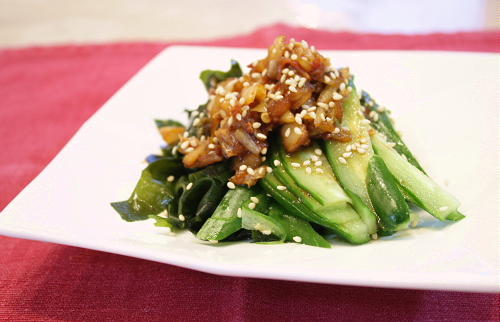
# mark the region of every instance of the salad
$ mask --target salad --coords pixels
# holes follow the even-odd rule
[[[208,93],[207,102],[188,112],[188,125],[172,120],[156,120],[156,125],[165,142],[160,155],[151,155],[146,158],[148,163],[129,199],[111,204],[125,221],[155,219],[155,225],[172,231],[189,230],[200,240],[211,242],[246,240],[263,243],[277,243],[292,242],[327,248],[331,247],[330,238],[339,238],[351,244],[360,244],[410,228],[418,223],[418,214],[411,210],[419,207],[441,221],[459,221],[465,217],[458,211],[460,202],[431,179],[403,141],[390,116],[390,111],[378,104],[367,92],[358,90],[348,67],[336,68],[312,46],[305,41],[299,42],[280,35],[268,49],[267,56],[248,65],[250,71],[244,74],[237,61],[232,61],[229,71],[204,70],[200,77]]]

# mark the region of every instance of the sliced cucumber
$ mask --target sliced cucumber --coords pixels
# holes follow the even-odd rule
[[[398,186],[398,184],[389,171],[383,160],[378,155],[374,155],[371,160],[368,169],[368,191],[370,198],[380,220],[382,230],[387,231],[396,231],[408,228],[410,220],[410,211],[405,199]]]
[[[302,149],[292,154],[287,154],[282,146],[279,150],[280,158],[284,164],[284,168],[288,173],[301,188],[305,189],[317,200],[323,205],[333,205],[339,203],[347,203],[352,201],[343,190],[337,181],[328,163],[328,161],[322,154],[318,155],[315,151],[321,151],[316,143],[310,146]]]
[[[326,248],[330,248],[331,244],[327,240],[314,230],[310,224],[306,221],[293,216],[288,215],[284,209],[277,204],[273,204],[268,215],[272,218],[279,222],[286,232],[286,241],[289,242],[302,243],[308,245]]]
[[[242,228],[249,230],[256,231],[265,236],[274,236],[281,242],[285,241],[286,237],[286,232],[284,228],[279,221],[258,211],[249,208],[247,204],[242,207]]]
[[[351,131],[352,140],[348,142],[324,141],[324,150],[328,160],[338,180],[351,199],[356,199],[353,205],[360,215],[367,226],[371,235],[377,231],[377,218],[367,190],[366,182],[368,171],[368,165],[374,153],[370,142],[369,131],[370,127],[369,123],[362,114],[358,94],[353,90],[350,95],[344,98],[343,102],[344,106],[344,112],[342,126],[347,128]]]
[[[456,221],[465,217],[457,211],[460,204],[458,200],[439,186],[430,178],[410,163],[393,149],[379,134],[375,134],[372,138],[372,142],[376,152],[383,159],[389,170],[396,179],[406,194],[410,196],[414,203],[440,220],[451,220]]]
[[[323,180],[323,175],[326,175],[326,180],[329,181],[335,178],[331,170],[327,165],[322,167],[323,173],[319,173],[315,180],[302,180],[300,187],[298,182],[292,177],[286,169],[291,162],[282,159],[279,150],[283,148],[278,142],[274,142],[268,154],[269,164],[273,169],[272,175],[275,179],[279,180],[286,189],[280,190],[275,187],[263,185],[264,188],[269,190],[271,194],[292,193],[301,205],[307,208],[305,217],[301,213],[298,217],[311,221],[333,230],[341,237],[354,244],[364,243],[370,240],[370,235],[364,223],[348,201],[351,200],[343,193],[336,193],[331,196],[326,196],[320,201],[316,200],[310,192],[319,181]],[[282,198],[274,198],[285,208],[290,208],[290,204],[286,203],[282,204]],[[333,198],[340,195],[339,199]],[[290,214],[296,216],[295,212]]]
[[[241,225],[241,219],[238,215],[238,210],[243,202],[247,201],[252,196],[255,194],[252,190],[244,187],[238,187],[234,190],[230,190],[229,189],[212,215],[203,225],[196,235],[200,240],[223,240],[235,232],[242,228]]]

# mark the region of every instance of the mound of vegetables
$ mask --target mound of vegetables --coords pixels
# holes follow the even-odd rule
[[[311,53],[307,43],[287,45],[279,38],[269,51],[268,61],[253,63],[250,74],[244,75],[238,63],[233,61],[228,72],[206,70],[199,75],[210,95],[210,101],[187,113],[190,121],[188,127],[174,120],[157,120],[156,124],[166,143],[160,155],[147,156],[148,164],[128,200],[111,203],[112,207],[127,221],[154,219],[157,226],[165,227],[174,232],[188,229],[201,240],[212,242],[244,240],[265,243],[279,243],[290,242],[329,248],[331,238],[339,238],[352,244],[360,244],[410,228],[418,222],[418,214],[410,210],[416,205],[441,221],[458,221],[465,217],[458,210],[459,202],[430,178],[396,131],[388,110],[380,106],[364,90],[359,94],[350,75],[344,75],[345,69],[333,69]],[[241,82],[241,93],[252,86],[252,78],[258,78],[268,91],[268,98],[248,105],[242,97],[238,103],[218,85]],[[230,108],[240,108],[233,120],[224,115],[214,123],[214,101],[222,102],[225,94]],[[298,65],[295,53],[307,55],[311,65]],[[333,104],[320,102],[322,94],[332,89]],[[329,117],[316,117],[322,107],[326,114],[331,109]],[[283,110],[280,100],[288,100],[288,110]],[[277,47],[280,52],[279,60],[273,60]],[[319,77],[314,68],[325,68]],[[272,77],[270,68],[279,65]],[[298,99],[301,88],[304,99]],[[237,144],[228,146],[232,138]],[[335,83],[336,76],[343,81]],[[285,82],[289,90],[283,90]]]

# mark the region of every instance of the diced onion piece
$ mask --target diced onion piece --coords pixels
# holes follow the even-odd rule
[[[248,133],[241,129],[237,129],[234,133],[234,135],[238,141],[239,142],[249,151],[254,154],[259,154],[260,152],[260,148]]]

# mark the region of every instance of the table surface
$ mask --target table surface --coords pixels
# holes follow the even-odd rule
[[[326,285],[217,276],[128,257],[59,245],[0,237],[0,320],[227,320],[234,321],[281,320],[331,320],[335,318],[348,321],[371,320],[461,320],[494,321],[499,317],[499,295],[495,294],[405,290]],[[4,207],[57,153],[82,124],[128,79],[167,44],[141,43],[94,46],[75,46],[45,47],[0,51],[0,146],[0,210]],[[266,47],[276,34],[284,33],[299,39],[305,39],[321,48],[464,50],[498,52],[495,33],[465,33],[445,35],[407,36],[364,35],[326,32],[276,25],[244,36],[201,43],[218,45]]]

